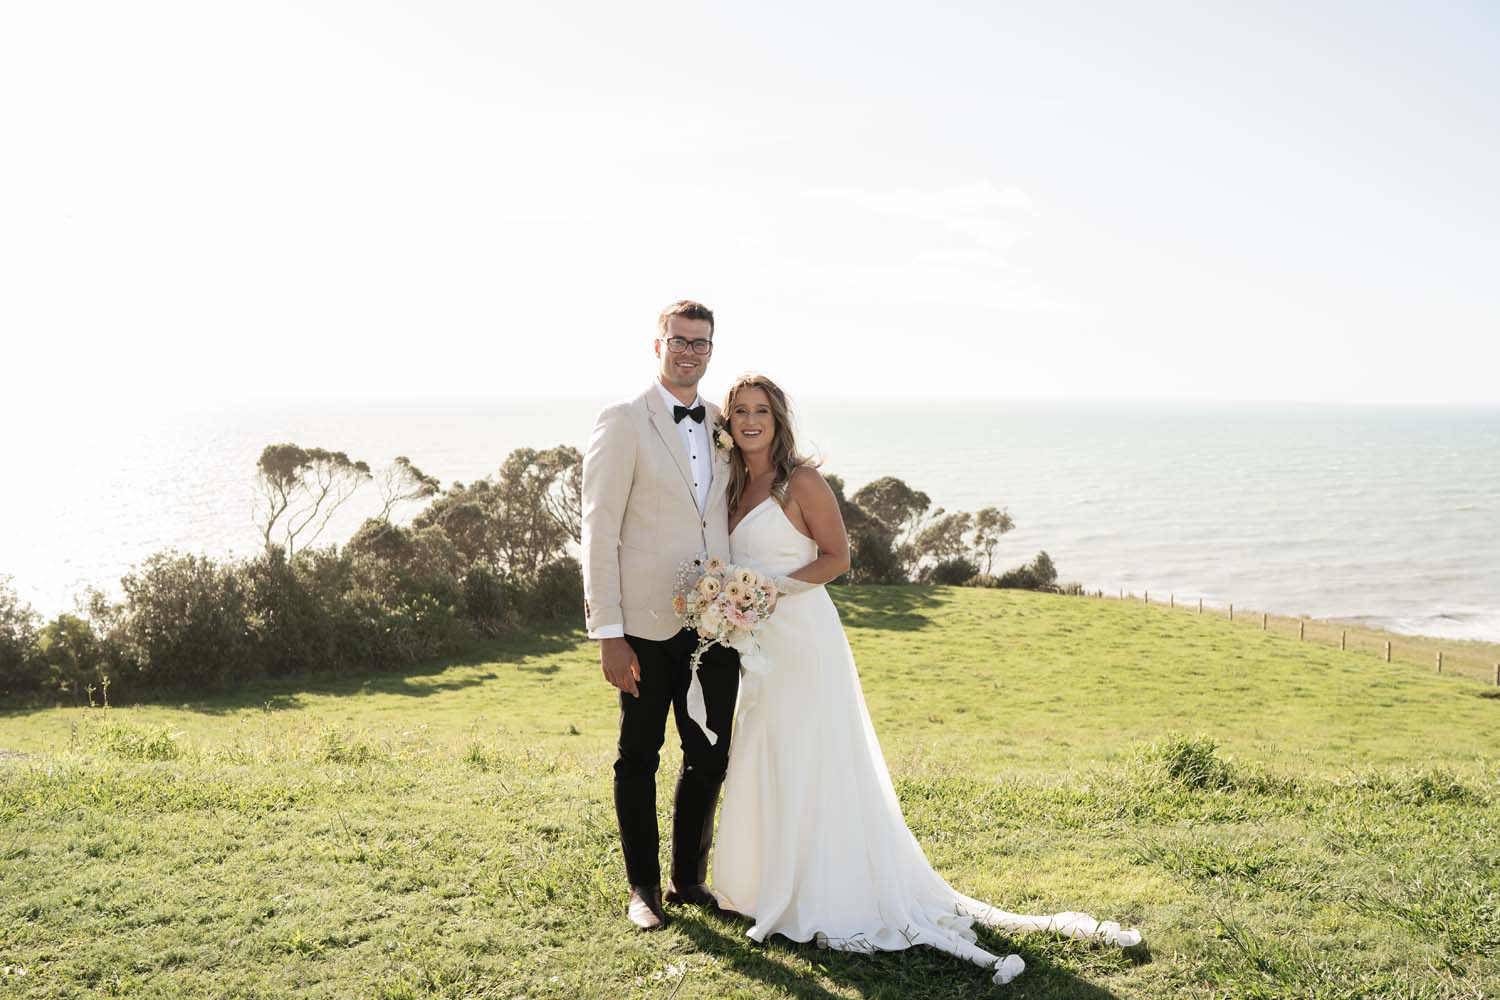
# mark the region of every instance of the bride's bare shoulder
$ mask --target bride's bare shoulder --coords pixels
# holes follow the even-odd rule
[[[801,465],[794,469],[788,478],[787,487],[788,497],[802,506],[827,502],[836,502],[831,488],[818,470],[812,465]]]

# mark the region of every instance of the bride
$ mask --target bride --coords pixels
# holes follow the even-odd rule
[[[837,610],[823,586],[849,568],[848,542],[835,496],[820,474],[796,453],[784,392],[764,376],[743,376],[728,390],[723,409],[733,444],[728,488],[731,560],[773,578],[781,597],[758,637],[761,656],[745,657],[714,860],[715,889],[723,906],[754,919],[748,935],[759,943],[772,933],[850,951],[901,950],[920,943],[994,970],[994,982],[1007,983],[1025,968],[1018,955],[997,956],[976,945],[975,923],[1011,931],[1046,930],[1126,947],[1140,943],[1140,934],[1078,912],[1032,916],[1009,913],[954,891],[933,869],[907,828],[862,696],[861,685]]]

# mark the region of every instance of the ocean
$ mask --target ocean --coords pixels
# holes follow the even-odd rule
[[[1000,546],[996,568],[1019,565],[1046,549],[1064,580],[1107,592],[1123,590],[1285,614],[1355,620],[1405,633],[1500,641],[1500,408],[1398,408],[1275,403],[1175,404],[807,399],[797,401],[800,442],[853,490],[881,474],[898,476],[948,510],[1007,507],[1017,525]],[[9,469],[0,505],[0,572],[35,609],[49,616],[67,608],[87,584],[117,591],[119,577],[147,554],[167,548],[219,555],[253,553],[259,540],[253,519],[254,468],[263,446],[282,441],[341,450],[378,468],[402,454],[446,484],[487,476],[515,446],[584,445],[601,400],[394,400],[325,403],[283,401],[163,404],[38,415],[7,441]],[[374,487],[367,487],[319,541],[343,541],[375,506]]]

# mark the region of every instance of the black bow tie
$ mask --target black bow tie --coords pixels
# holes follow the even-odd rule
[[[692,409],[681,405],[674,406],[673,414],[674,422],[680,423],[684,417],[690,417],[697,423],[703,423],[706,415],[706,410],[704,404],[700,404]]]

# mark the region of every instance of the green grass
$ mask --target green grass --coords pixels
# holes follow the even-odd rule
[[[419,673],[267,685],[186,704],[0,713],[0,996],[737,998],[1202,997],[1492,997],[1500,980],[1500,700],[1487,685],[1163,608],[998,591],[868,587],[838,591],[868,699],[908,820],[935,865],[958,889],[1016,911],[1083,909],[1142,928],[1149,946],[1136,955],[1038,936],[984,936],[991,950],[1019,949],[1030,968],[1012,987],[993,987],[981,969],[926,951],[859,957],[774,941],[754,947],[732,921],[687,914],[657,936],[628,930],[609,782],[617,709],[587,642],[574,632],[501,640]],[[660,783],[663,829],[677,753],[670,739]]]

